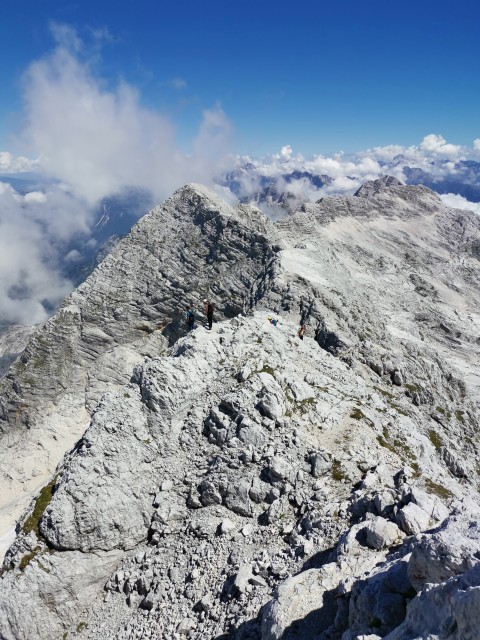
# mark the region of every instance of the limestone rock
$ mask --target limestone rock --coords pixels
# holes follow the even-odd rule
[[[428,514],[420,507],[413,503],[409,503],[400,510],[397,514],[397,520],[398,524],[403,531],[409,535],[413,535],[426,530],[430,527],[431,520]]]
[[[381,517],[377,517],[372,521],[370,521],[366,528],[366,539],[367,545],[374,549],[378,550],[387,547],[389,547],[401,541],[402,537],[402,533],[395,523],[388,521]]]
[[[409,625],[418,635],[435,637],[438,621],[447,640],[456,640],[455,624],[467,638],[475,618],[479,545],[477,493],[478,439],[480,264],[470,248],[480,240],[480,220],[472,214],[446,209],[433,192],[384,180],[354,197],[327,197],[272,225],[251,206],[230,207],[202,187],[185,187],[143,219],[43,328],[39,330],[3,380],[0,400],[2,496],[9,512],[0,522],[0,540],[10,544],[0,579],[0,637],[11,638],[93,637],[97,640],[152,638],[298,638],[319,636],[352,640],[371,635],[409,639]],[[186,335],[181,312],[186,299],[197,307],[206,294],[217,304],[213,331],[198,325]],[[303,342],[296,337],[300,320],[308,327]],[[395,384],[395,372],[402,372],[402,385]],[[402,541],[395,522],[409,535]],[[274,314],[280,320],[274,327],[267,318]]]

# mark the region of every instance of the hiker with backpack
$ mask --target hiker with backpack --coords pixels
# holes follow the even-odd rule
[[[302,323],[297,333],[298,337],[302,340],[304,339],[304,337],[306,330],[305,324]]]
[[[195,315],[190,305],[189,304],[186,308],[186,317],[187,327],[188,331],[189,331],[193,330],[194,326],[195,319]]]
[[[207,318],[208,325],[208,329],[211,330],[212,329],[213,319],[213,312],[214,310],[213,305],[208,299],[204,299],[203,301],[204,305],[204,312]]]

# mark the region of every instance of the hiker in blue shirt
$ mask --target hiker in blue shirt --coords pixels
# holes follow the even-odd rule
[[[191,307],[192,306],[187,306],[186,309],[186,318],[188,331],[190,331],[194,328],[195,316],[195,315]]]

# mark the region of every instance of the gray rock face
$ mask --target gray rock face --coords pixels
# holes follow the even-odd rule
[[[36,327],[23,326],[19,325],[10,325],[0,326],[0,377],[4,375],[12,363],[21,353],[24,349],[29,339],[36,332]]]
[[[257,279],[265,283],[275,255],[271,240],[267,237],[270,224],[258,210],[244,205],[234,210],[203,186],[191,185],[177,191],[168,201],[154,209],[136,224],[127,238],[121,241],[85,282],[67,298],[59,312],[40,329],[0,383],[0,436],[1,440],[0,469],[10,469],[0,477],[5,490],[0,499],[0,515],[18,493],[18,483],[22,483],[24,491],[37,490],[53,472],[58,461],[83,433],[92,411],[106,390],[122,387],[131,377],[133,367],[146,357],[164,352],[173,341],[186,333],[184,317],[186,303],[192,304],[201,323],[202,299],[207,296],[214,302],[216,321],[236,315],[262,296]],[[32,458],[39,462],[33,469]],[[52,466],[50,450],[55,460]],[[20,504],[14,514],[18,517]]]
[[[473,215],[447,210],[429,190],[382,181],[351,198],[327,198],[272,226],[251,208],[230,208],[201,187],[186,187],[143,219],[34,339],[3,381],[3,461],[15,458],[4,498],[7,502],[34,479],[43,489],[21,516],[0,577],[0,637],[19,639],[63,637],[101,640],[149,638],[311,639],[320,635],[337,640],[368,638],[411,639],[411,635],[452,640],[471,637],[478,614],[480,539],[476,496],[478,459],[479,263],[470,251],[472,238],[480,240],[480,223]],[[218,306],[212,332],[200,325],[183,336],[181,313],[184,301],[198,303],[207,293]],[[304,341],[296,335],[300,320],[307,324]],[[31,457],[39,441],[46,451]],[[56,465],[52,484],[43,480]],[[14,511],[0,523],[12,524]]]
[[[152,501],[148,493],[151,487],[150,471],[156,451],[151,445],[151,434],[148,428],[145,415],[137,411],[133,398],[125,398],[123,394],[112,399],[118,410],[113,416],[107,405],[100,405],[94,415],[91,425],[70,455],[67,464],[69,469],[57,482],[55,493],[40,522],[40,533],[53,548],[61,550],[96,551],[100,550],[131,549],[146,539],[147,528],[152,517]]]
[[[480,524],[475,517],[465,518],[458,515],[450,517],[446,524],[433,533],[422,537],[418,545],[414,548],[408,564],[409,579],[416,590],[419,591],[428,583],[438,584],[444,582],[450,578],[464,573],[480,562],[478,539]]]
[[[366,541],[369,547],[379,550],[386,547],[389,547],[400,541],[403,537],[398,527],[393,523],[388,521],[381,517],[378,517],[366,526]]]

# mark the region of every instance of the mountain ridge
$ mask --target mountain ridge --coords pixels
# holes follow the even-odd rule
[[[422,187],[406,187],[386,180],[362,187],[363,197],[326,198],[273,225],[253,206],[230,207],[204,187],[189,184],[150,212],[112,252],[27,348],[23,372],[15,365],[3,384],[3,439],[12,432],[45,438],[47,422],[63,425],[50,433],[50,443],[63,434],[73,407],[82,417],[61,447],[49,450],[55,464],[43,467],[43,484],[59,462],[43,510],[35,517],[32,504],[22,516],[0,580],[2,633],[6,638],[49,637],[173,637],[313,638],[310,622],[335,639],[351,640],[376,630],[407,640],[408,619],[429,630],[430,619],[421,620],[409,590],[429,599],[426,578],[412,582],[421,564],[442,543],[454,558],[454,537],[464,539],[478,509],[477,445],[478,437],[480,322],[476,242],[480,242],[480,224],[474,215],[446,208],[435,194]],[[215,300],[216,316],[212,333],[200,325],[187,335],[179,310],[189,301],[199,309],[205,294]],[[465,565],[474,566],[480,537],[474,534],[451,578],[467,580]],[[388,609],[388,581],[374,567],[382,561],[399,579],[393,608]],[[49,372],[48,357],[54,345],[65,361]],[[461,624],[475,617],[472,607],[455,619]],[[365,581],[365,594],[380,593],[373,605],[360,595]],[[25,439],[9,449],[30,454]],[[302,342],[296,334],[300,321],[308,325]],[[10,470],[12,496],[20,479]],[[440,603],[445,576],[436,579]],[[35,380],[25,383],[37,363]],[[64,369],[74,371],[66,385]]]

